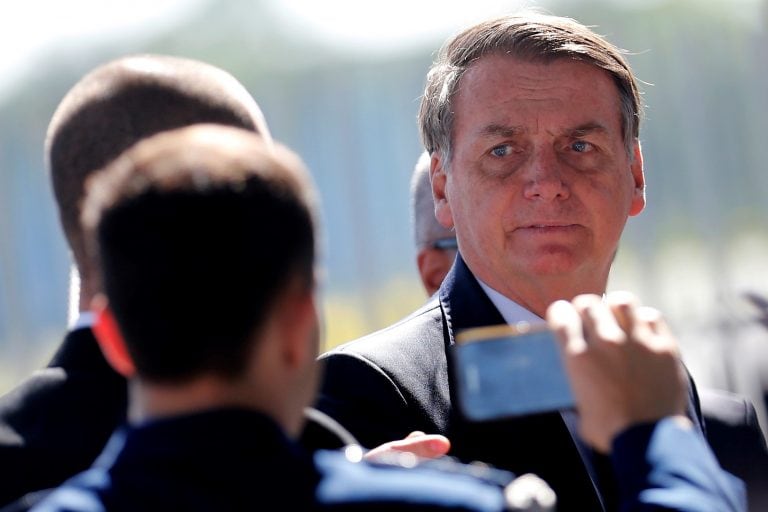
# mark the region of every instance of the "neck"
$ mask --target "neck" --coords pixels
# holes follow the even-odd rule
[[[582,280],[548,276],[532,279],[520,279],[511,284],[490,282],[477,276],[498,292],[540,317],[545,318],[548,307],[557,300],[571,300],[578,295],[585,294],[596,294],[601,295],[606,291],[607,277],[597,279],[593,278]]]
[[[138,378],[132,382],[131,393],[130,422],[136,423],[151,419],[164,418],[226,407],[236,407],[261,411],[275,418],[275,412],[271,410],[265,401],[250,387],[238,381],[230,381],[217,376],[206,375],[179,383],[157,383]]]

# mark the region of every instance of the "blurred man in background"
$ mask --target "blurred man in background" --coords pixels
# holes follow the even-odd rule
[[[427,152],[422,152],[413,170],[410,187],[411,215],[416,253],[416,264],[423,285],[428,295],[433,295],[439,288],[441,283],[453,264],[456,256],[457,248],[455,233],[438,223],[434,214],[434,205],[429,173],[431,158]]]

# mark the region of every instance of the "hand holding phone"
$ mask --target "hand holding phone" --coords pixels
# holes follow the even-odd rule
[[[659,311],[641,305],[635,296],[626,292],[612,292],[603,297],[595,295],[579,295],[571,301],[557,301],[548,308],[547,317],[550,325],[558,334],[562,342],[564,363],[579,409],[579,429],[582,438],[600,452],[608,453],[615,436],[632,425],[653,422],[668,416],[684,416],[688,399],[688,377],[680,361],[676,341]]]

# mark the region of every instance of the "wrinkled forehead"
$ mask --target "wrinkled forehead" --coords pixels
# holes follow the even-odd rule
[[[534,61],[495,53],[478,60],[464,74],[454,97],[453,110],[457,129],[471,121],[474,130],[516,133],[536,132],[542,129],[561,131],[582,129],[586,127],[602,126],[606,131],[621,133],[621,103],[618,89],[610,73],[594,65],[570,59],[560,59],[548,62]],[[473,126],[478,122],[482,122],[482,126]]]

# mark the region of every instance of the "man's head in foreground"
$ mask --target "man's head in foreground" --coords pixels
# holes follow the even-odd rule
[[[235,128],[201,125],[159,134],[137,144],[96,176],[90,185],[83,216],[92,258],[97,258],[105,300],[97,299],[101,312],[96,331],[110,362],[123,373],[137,378],[143,415],[152,417],[222,406],[252,407],[267,413],[294,435],[300,428],[303,410],[315,392],[318,327],[314,298],[315,202],[313,189],[300,158],[283,147],[274,148],[256,134]]]

